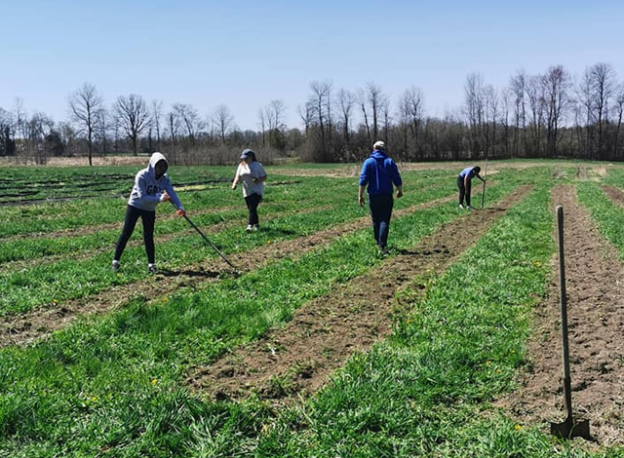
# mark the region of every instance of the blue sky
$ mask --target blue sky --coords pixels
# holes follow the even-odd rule
[[[438,115],[461,106],[466,74],[480,72],[486,81],[501,89],[519,68],[535,74],[559,63],[573,74],[579,74],[588,66],[602,61],[613,65],[620,81],[624,81],[624,2],[615,0],[577,1],[478,1],[317,0],[313,1],[245,0],[217,1],[163,0],[81,0],[0,0],[0,107],[12,111],[19,96],[28,112],[43,111],[58,121],[67,119],[67,97],[85,82],[94,84],[109,106],[119,95],[140,94],[148,101],[161,99],[167,109],[175,102],[191,103],[204,117],[219,104],[228,105],[239,128],[257,128],[257,110],[276,98],[285,102],[289,126],[299,126],[297,107],[308,99],[310,82],[331,80],[335,89],[356,90],[373,81],[395,100],[409,86],[419,86],[425,94],[427,114]]]

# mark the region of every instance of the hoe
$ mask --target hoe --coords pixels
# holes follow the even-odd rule
[[[209,246],[211,246],[214,250],[231,268],[233,273],[238,277],[239,273],[232,263],[225,257],[213,242],[208,239],[208,238],[191,219],[187,216],[183,215],[184,217],[191,227],[193,227]]]
[[[563,207],[558,205],[557,210],[558,235],[559,247],[559,257],[561,320],[562,335],[564,399],[567,413],[567,418],[561,423],[551,423],[550,428],[552,434],[560,438],[570,439],[574,437],[580,437],[591,440],[589,425],[589,420],[585,420],[577,422],[573,421],[571,393],[571,385],[569,355],[568,338],[567,305],[565,281],[563,237]]]

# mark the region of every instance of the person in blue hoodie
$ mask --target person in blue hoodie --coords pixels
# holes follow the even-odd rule
[[[156,214],[156,206],[162,202],[171,201],[177,209],[177,214],[183,217],[186,213],[178,197],[174,190],[167,174],[168,164],[164,155],[156,151],[151,156],[148,167],[139,171],[135,178],[135,183],[130,195],[126,211],[123,229],[117,243],[112,266],[114,272],[119,269],[121,256],[134,230],[137,220],[141,216],[143,227],[143,235],[148,261],[148,272],[156,274],[154,236],[153,238]]]
[[[471,182],[472,178],[476,177],[483,182],[486,180],[479,175],[481,170],[479,166],[478,166],[464,168],[457,177],[457,184],[459,191],[459,208],[464,210],[464,208],[471,210]],[[465,208],[464,206],[464,199],[465,201]]]
[[[385,145],[383,141],[376,141],[373,146],[374,150],[369,157],[364,161],[359,182],[358,202],[363,207],[364,199],[363,193],[366,188],[369,196],[369,203],[372,219],[375,240],[382,254],[387,254],[387,243],[390,223],[393,207],[393,183],[397,190],[396,197],[400,198],[403,194],[402,187],[402,180],[396,164],[393,159],[389,158],[385,151]]]

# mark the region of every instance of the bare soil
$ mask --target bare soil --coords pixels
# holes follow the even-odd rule
[[[556,186],[552,193],[553,210],[558,204],[564,208],[564,227],[565,269],[568,311],[569,337],[573,409],[577,418],[590,420],[590,430],[597,443],[606,446],[624,443],[624,299],[623,294],[624,268],[614,247],[601,235],[586,209],[579,205],[573,186]],[[527,349],[529,363],[519,377],[520,389],[496,403],[507,409],[523,424],[545,423],[543,428],[548,429],[548,422],[561,422],[566,418],[562,384],[562,359],[559,294],[558,259],[552,261],[553,274],[548,299],[535,308],[533,323],[534,330]]]
[[[333,372],[344,364],[352,354],[369,349],[376,341],[391,333],[392,316],[397,291],[431,271],[442,272],[455,259],[483,235],[507,209],[522,199],[529,191],[530,187],[521,187],[501,203],[500,207],[469,212],[460,219],[447,224],[413,248],[386,260],[382,265],[344,285],[337,287],[329,294],[308,303],[294,313],[292,320],[284,328],[276,329],[261,339],[218,360],[211,366],[192,369],[187,381],[193,389],[208,397],[220,400],[246,398],[252,393],[279,404],[287,403],[316,391],[326,383]]]
[[[170,294],[180,288],[200,285],[204,283],[216,281],[221,277],[229,274],[223,262],[217,258],[198,265],[187,266],[173,271],[163,271],[156,277],[148,277],[143,280],[122,286],[110,288],[98,294],[84,298],[53,304],[23,314],[7,316],[0,321],[0,347],[12,345],[27,345],[69,325],[80,317],[96,314],[104,314],[119,308],[137,298],[143,298],[146,302]],[[260,268],[270,261],[291,257],[298,257],[313,249],[326,246],[338,237],[362,228],[370,221],[370,217],[366,216],[305,237],[273,243],[260,248],[228,256],[229,260],[243,273]],[[438,205],[453,200],[455,195],[398,210],[394,214],[397,218],[409,213]]]

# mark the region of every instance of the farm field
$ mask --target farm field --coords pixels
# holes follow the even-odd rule
[[[479,181],[473,183],[473,212],[457,209],[455,176],[465,164],[402,164],[405,197],[395,200],[388,256],[380,256],[373,242],[368,209],[357,206],[358,165],[295,165],[267,167],[269,178],[260,213],[261,231],[245,233],[247,211],[240,192],[229,189],[233,167],[172,167],[168,173],[190,217],[239,270],[236,276],[169,203],[158,206],[155,238],[159,274],[149,276],[139,223],[124,255],[119,273],[109,267],[137,166],[4,168],[0,191],[0,457],[435,457],[624,457],[624,179],[624,165],[565,161],[503,161],[489,163],[484,208]],[[576,416],[590,420],[593,441],[554,439],[549,433],[549,423],[564,421],[555,212],[556,205],[564,206],[573,403]]]

